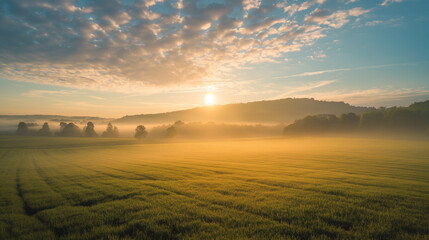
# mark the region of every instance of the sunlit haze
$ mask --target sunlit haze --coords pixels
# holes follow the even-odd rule
[[[215,103],[215,98],[213,94],[208,94],[206,95],[204,101],[205,99],[205,105],[209,105],[208,106],[216,104]]]

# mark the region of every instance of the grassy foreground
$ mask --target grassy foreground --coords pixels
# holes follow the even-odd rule
[[[131,140],[39,138],[9,138],[0,138],[0,239],[240,239],[412,239],[429,239],[429,143],[425,141],[408,141],[359,138],[326,138],[262,139],[198,142],[161,143],[154,144],[138,143]]]

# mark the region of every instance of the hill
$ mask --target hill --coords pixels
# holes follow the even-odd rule
[[[405,134],[403,133],[426,135],[429,133],[429,100],[426,101],[414,103],[407,107],[397,107],[383,108],[363,113],[359,116],[352,113],[344,114],[340,116],[329,114],[309,115],[302,119],[295,120],[295,123],[289,125],[284,128],[284,134],[307,134],[341,132],[348,132],[365,131],[390,133],[395,132]]]
[[[146,114],[126,116],[113,121],[118,124],[146,124],[169,123],[179,120],[186,121],[197,121],[232,122],[265,123],[285,123],[292,122],[297,119],[310,115],[319,114],[339,114],[352,112],[358,114],[375,109],[373,108],[352,106],[343,102],[338,102],[320,101],[312,99],[302,98],[288,98],[284,99],[233,104],[199,107],[191,109],[155,114]]]
[[[60,121],[69,122],[74,122],[99,121],[103,121],[109,120],[111,119],[106,118],[87,116],[72,116],[52,115],[0,115],[0,120],[10,120],[31,121],[41,121],[62,122]]]

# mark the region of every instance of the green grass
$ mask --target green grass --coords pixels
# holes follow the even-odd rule
[[[0,239],[313,239],[429,239],[429,143],[425,141],[371,139],[367,138],[329,138],[259,139],[197,142],[158,143],[154,144],[140,143],[125,139],[109,139],[25,138],[5,137],[0,139]]]

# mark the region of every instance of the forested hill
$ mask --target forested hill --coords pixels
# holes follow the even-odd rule
[[[360,107],[352,106],[343,102],[336,102],[320,101],[312,99],[302,98],[289,98],[277,100],[260,101],[244,103],[201,107],[178,111],[154,114],[146,114],[127,116],[121,118],[114,121],[115,123],[130,124],[145,124],[170,123],[178,120],[187,121],[199,121],[230,122],[267,123],[285,123],[292,122],[297,119],[310,115],[319,114],[339,114],[352,112],[358,114],[372,110],[374,108]]]
[[[417,102],[407,107],[400,107],[380,108],[376,110],[363,113],[359,116],[352,113],[344,114],[340,116],[326,114],[306,116],[305,118],[296,120],[293,124],[286,126],[284,130],[284,135],[297,134],[313,134],[322,133],[345,132],[368,131],[381,133],[382,132],[418,133],[428,136],[429,130],[429,100],[422,102]]]

